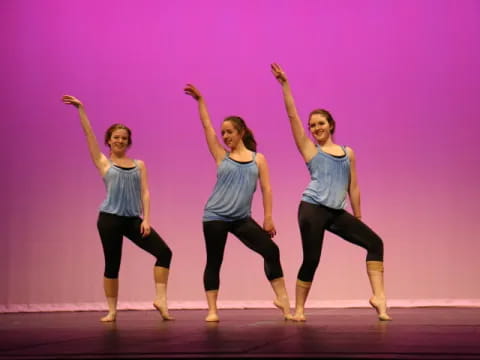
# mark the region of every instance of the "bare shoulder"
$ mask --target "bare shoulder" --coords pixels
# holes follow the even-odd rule
[[[107,172],[111,166],[111,161],[102,153],[100,153],[100,157],[98,161],[94,163],[96,164],[95,165],[100,172],[101,176],[103,177]]]
[[[265,156],[261,153],[257,152],[256,155],[256,159],[258,159],[265,160]]]
[[[137,159],[135,160],[140,169],[143,170],[146,168],[146,165],[144,161],[139,159]]]
[[[262,165],[266,163],[266,157],[261,153],[256,153],[255,159],[258,165]]]
[[[355,158],[355,154],[353,149],[351,147],[347,146],[345,146],[346,153],[350,160],[354,159]]]

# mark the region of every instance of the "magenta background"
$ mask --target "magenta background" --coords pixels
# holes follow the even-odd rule
[[[52,309],[102,303],[103,256],[95,225],[98,206],[104,198],[104,186],[90,160],[76,112],[59,101],[63,94],[75,95],[84,102],[99,141],[108,125],[121,121],[134,129],[131,156],[147,161],[152,204],[152,224],[174,251],[169,288],[171,306],[205,306],[202,281],[205,257],[201,221],[203,207],[215,182],[215,165],[207,149],[194,101],[182,93],[187,81],[197,85],[205,95],[213,121],[218,129],[223,117],[237,113],[247,121],[269,163],[274,196],[274,215],[287,285],[292,299],[296,274],[302,258],[296,215],[300,196],[308,181],[308,172],[293,142],[278,85],[269,71],[270,62],[280,62],[290,78],[300,115],[305,120],[309,111],[320,106],[331,110],[337,121],[336,141],[356,150],[364,220],[385,240],[386,292],[392,304],[480,303],[478,256],[480,252],[478,210],[480,197],[478,152],[480,69],[480,2],[475,0],[281,1],[41,1],[14,0],[0,2],[2,135],[6,156],[3,160],[1,181],[0,310],[25,308]],[[309,302],[363,301],[365,305],[370,291],[364,268],[365,251],[328,234]],[[271,300],[272,292],[264,276],[261,258],[232,237],[228,241],[222,273],[220,300],[247,304]],[[125,240],[120,292],[121,304],[149,303],[153,297],[152,258]],[[262,222],[260,190],[255,196],[254,217]]]

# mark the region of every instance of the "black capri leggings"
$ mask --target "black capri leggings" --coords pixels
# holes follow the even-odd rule
[[[118,278],[122,252],[123,235],[127,237],[138,246],[156,257],[156,261],[155,266],[159,266],[169,268],[172,256],[172,251],[152,227],[151,232],[147,237],[143,238],[140,232],[140,227],[142,220],[140,217],[128,217],[100,212],[97,222],[97,226],[101,239],[104,253],[105,263],[104,277],[114,279]]]
[[[364,223],[343,209],[339,210],[330,208],[301,201],[298,212],[298,219],[302,240],[303,258],[303,262],[299,270],[298,279],[307,282],[312,282],[316,270],[319,264],[325,229],[356,245],[360,246],[367,250],[366,261],[383,261],[383,242],[379,236],[375,233]]]
[[[214,290],[218,290],[220,281],[219,278],[220,269],[223,261],[224,251],[228,233],[230,232],[238,238],[249,248],[261,255],[264,260],[264,271],[269,281],[283,277],[283,273],[280,261],[279,247],[273,241],[268,233],[256,223],[251,217],[244,219],[231,222],[223,221],[211,221],[203,222],[203,229],[206,246],[207,258],[206,266],[204,272],[204,287],[205,291]]]

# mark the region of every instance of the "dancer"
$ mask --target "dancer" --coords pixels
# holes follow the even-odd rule
[[[392,320],[388,314],[384,289],[383,264],[383,241],[361,220],[360,193],[355,166],[355,154],[351,148],[334,143],[333,136],[335,129],[335,121],[329,112],[323,109],[315,109],[309,114],[308,127],[317,145],[308,137],[298,115],[290,86],[284,71],[278,64],[273,63],[270,70],[281,85],[286,109],[295,143],[308,167],[311,177],[311,181],[303,193],[298,212],[298,220],[302,239],[303,261],[298,273],[296,285],[296,304],[293,319],[297,321],[305,321],[304,308],[320,258],[325,229],[356,245],[367,249],[366,267],[373,294],[368,303],[376,310],[379,320]],[[344,210],[348,193],[353,215]]]
[[[108,314],[100,319],[103,323],[116,321],[119,282],[118,278],[121,259],[123,237],[126,236],[138,246],[156,257],[156,262],[153,270],[156,295],[152,305],[157,309],[164,320],[173,320],[168,311],[167,302],[167,285],[172,254],[169,247],[150,225],[150,196],[147,181],[147,174],[145,162],[127,157],[127,151],[132,143],[131,130],[123,124],[114,124],[108,128],[105,134],[105,143],[109,148],[109,157],[105,156],[101,151],[81,100],[69,95],[64,95],[62,99],[64,103],[75,106],[78,110],[80,120],[87,142],[91,157],[106,185],[107,195],[100,208],[97,225],[103,248],[105,265],[103,285],[108,305]]]
[[[184,91],[198,102],[198,108],[208,147],[217,165],[217,181],[213,191],[204,209],[203,222],[203,230],[206,246],[207,258],[204,274],[204,285],[208,306],[208,313],[204,321],[211,322],[219,321],[217,302],[220,280],[219,275],[228,233],[232,233],[248,247],[262,256],[264,260],[264,270],[275,294],[274,305],[281,310],[285,319],[291,319],[290,306],[280,261],[279,249],[272,239],[276,232],[275,226],[272,218],[272,194],[267,163],[264,155],[256,152],[256,142],[251,131],[240,117],[234,116],[227,117],[222,123],[221,130],[223,141],[229,150],[225,149],[220,143],[211,122],[205,101],[199,90],[192,85],[188,83]],[[251,218],[251,202],[259,180],[263,198],[264,216],[263,229]]]

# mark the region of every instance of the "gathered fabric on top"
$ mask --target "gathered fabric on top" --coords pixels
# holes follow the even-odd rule
[[[141,216],[142,212],[140,171],[136,160],[134,159],[135,167],[127,169],[119,167],[111,163],[110,167],[103,178],[107,191],[107,195],[100,207],[100,211],[121,216]]]
[[[302,195],[302,201],[310,203],[324,206],[335,209],[344,209],[346,204],[346,199],[350,182],[350,162],[344,146],[341,146],[345,153],[345,156],[338,157],[324,152],[319,145],[317,145],[318,153],[306,164],[311,176],[311,180]]]
[[[236,161],[230,158],[228,153],[217,168],[217,180],[213,191],[208,200],[204,209],[203,221],[211,221],[215,220],[232,221],[243,219],[251,216],[251,208],[253,196],[256,189],[259,174],[257,165],[255,159],[257,153],[253,152],[253,160],[245,163]]]

